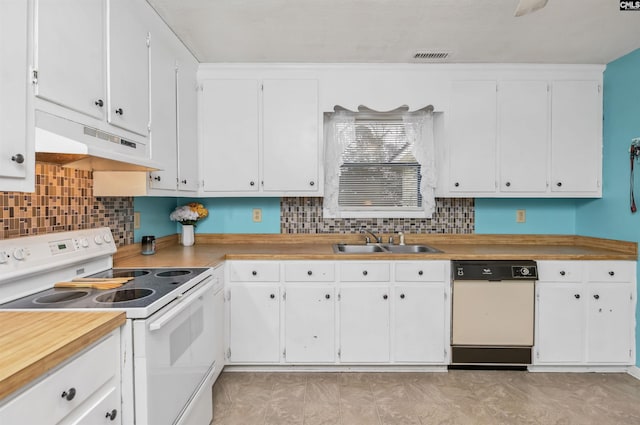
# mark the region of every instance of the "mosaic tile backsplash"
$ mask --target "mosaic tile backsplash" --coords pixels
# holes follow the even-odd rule
[[[411,233],[474,233],[474,198],[436,198],[436,209],[431,219],[400,219],[396,218],[378,219],[339,219],[323,218],[322,203],[324,198],[310,197],[298,198],[281,198],[281,233],[347,233],[358,232],[363,225],[376,233],[392,233],[400,231]]]
[[[36,162],[35,193],[0,192],[0,239],[4,239],[50,233],[108,226],[112,231],[117,247],[133,243],[133,223],[134,209],[132,197],[93,197],[93,180],[91,171],[63,168],[59,165]]]

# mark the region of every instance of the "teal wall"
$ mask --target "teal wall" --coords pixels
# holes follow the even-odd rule
[[[142,235],[152,235],[160,237],[178,233],[181,225],[175,222],[170,221],[169,214],[179,205],[184,205],[190,202],[200,202],[209,210],[209,216],[198,222],[196,228],[196,233],[280,233],[280,198],[185,198],[163,197],[134,197],[134,211],[141,213],[141,228],[134,230],[134,243],[140,242]],[[262,222],[254,223],[252,219],[252,212],[254,208],[262,208]]]
[[[629,148],[632,138],[640,137],[640,49],[608,64],[604,77],[604,114],[603,137],[604,141],[603,160],[603,197],[597,200],[585,201],[577,206],[576,215],[576,230],[578,234],[640,242],[640,213],[631,214],[629,204]],[[640,351],[640,327],[636,327],[636,359]],[[637,321],[640,320],[640,303],[636,312]],[[640,188],[639,178],[636,178],[636,187]],[[640,361],[636,360],[636,365],[640,366]]]
[[[575,234],[576,228],[576,200],[570,199],[483,199],[477,198],[475,202],[475,232],[483,234]],[[526,214],[525,223],[516,223],[516,211],[520,209],[524,209]]]

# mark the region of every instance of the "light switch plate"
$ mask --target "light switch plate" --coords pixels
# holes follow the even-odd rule
[[[134,229],[140,229],[141,223],[141,217],[140,212],[134,212]]]

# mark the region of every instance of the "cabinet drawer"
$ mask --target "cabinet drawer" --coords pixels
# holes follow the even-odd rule
[[[108,381],[112,378],[117,376],[117,369],[119,362],[119,340],[113,333],[106,339],[29,388],[1,408],[1,415],[3,423],[14,424],[33,424],[56,423],[66,416],[79,406]]]
[[[335,280],[334,263],[318,262],[297,262],[295,263],[286,263],[284,268],[285,276],[285,281],[290,282],[331,282]]]
[[[438,261],[427,261],[423,262],[415,262],[397,263],[395,267],[395,280],[399,282],[419,282],[421,281],[430,282],[436,281],[441,282],[446,280],[446,268],[445,263]]]
[[[95,424],[114,425],[121,424],[120,392],[116,386],[109,386],[105,388],[104,393],[100,395],[87,411],[83,412],[80,416],[69,421],[65,421],[65,425],[69,424],[76,425],[97,425]]]
[[[635,263],[628,261],[589,261],[587,264],[587,279],[591,282],[629,282],[633,281],[635,273]]]
[[[390,279],[390,264],[386,263],[370,262],[368,263],[348,263],[340,265],[340,280],[350,282],[388,282]]]
[[[280,280],[279,266],[279,262],[275,261],[266,261],[264,262],[232,262],[228,264],[230,281],[245,282],[250,282],[254,281],[259,282],[276,282]]]
[[[576,261],[539,261],[537,263],[538,267],[539,281],[560,282],[580,282],[583,278],[583,268],[584,262]]]

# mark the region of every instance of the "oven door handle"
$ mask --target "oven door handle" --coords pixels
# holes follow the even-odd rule
[[[172,308],[165,314],[149,325],[150,331],[156,331],[161,329],[166,324],[196,301],[201,298],[203,294],[213,288],[213,279],[209,277],[204,286],[195,291],[192,295],[188,295],[186,299],[178,304],[176,307]]]

